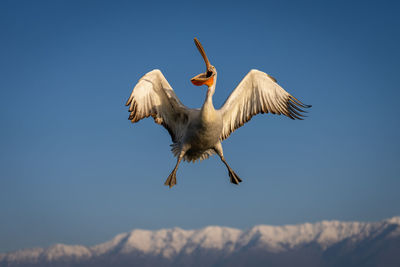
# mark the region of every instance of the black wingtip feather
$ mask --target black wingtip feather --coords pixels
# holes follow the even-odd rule
[[[296,98],[292,96],[289,96],[289,98],[287,102],[287,108],[290,114],[289,118],[294,119],[302,120],[304,119],[300,117],[307,117],[307,116],[302,114],[302,113],[306,113],[308,112],[300,108],[310,108],[311,106],[312,105],[307,105],[303,103]]]
[[[310,108],[311,106],[312,105],[307,105],[303,103],[299,100],[296,98],[292,96],[288,97],[296,104],[304,108]]]

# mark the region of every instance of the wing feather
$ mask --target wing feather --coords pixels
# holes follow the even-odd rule
[[[223,118],[223,129],[220,139],[223,140],[227,138],[231,133],[243,125],[255,115],[259,113],[269,113],[280,115],[282,114],[292,119],[297,119],[302,120],[303,114],[301,114],[307,112],[301,109],[304,108],[308,108],[312,106],[304,104],[287,92],[280,86],[276,82],[275,78],[263,72],[256,70],[251,70],[243,79],[228,98],[220,110]]]
[[[152,116],[156,123],[164,126],[168,131],[171,136],[173,142],[177,142],[182,135],[185,127],[188,121],[188,108],[183,105],[178,98],[160,70],[156,69],[147,73],[138,81],[125,105],[129,107],[130,114],[129,119],[133,123],[137,122],[142,119]]]

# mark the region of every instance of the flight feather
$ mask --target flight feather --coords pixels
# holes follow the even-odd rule
[[[301,102],[283,89],[276,81],[273,77],[263,72],[256,70],[251,70],[243,79],[228,98],[220,110],[223,120],[223,127],[220,139],[223,140],[227,138],[233,131],[242,126],[256,114],[263,113],[282,114],[292,119],[303,119],[300,117],[304,117],[302,108],[308,108],[312,106],[306,105]]]
[[[188,108],[182,104],[174,92],[174,91],[160,70],[156,69],[147,73],[138,81],[125,105],[129,107],[130,114],[129,119],[133,123],[137,122],[142,119],[152,116],[156,123],[164,126],[168,131],[171,136],[173,142],[177,141],[183,133],[188,119]]]

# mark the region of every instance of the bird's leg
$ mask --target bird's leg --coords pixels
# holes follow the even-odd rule
[[[176,185],[176,172],[178,168],[178,166],[180,162],[183,159],[181,158],[183,157],[179,156],[175,167],[171,173],[168,177],[164,184],[165,185],[170,187],[168,188],[174,187],[172,186]]]
[[[238,175],[232,170],[225,160],[223,156],[220,156],[220,157],[222,161],[226,166],[228,170],[229,174],[230,180],[231,183],[239,185],[238,184],[242,181]]]
[[[237,185],[242,181],[238,175],[232,170],[226,161],[223,155],[222,145],[219,142],[214,148],[215,152],[219,155],[221,160],[225,165],[227,167],[230,179],[230,182]]]
[[[179,165],[186,151],[182,150],[179,155],[175,167],[171,173],[168,177],[164,184],[164,185],[169,186],[170,189],[172,187],[177,184],[176,179],[176,173]]]

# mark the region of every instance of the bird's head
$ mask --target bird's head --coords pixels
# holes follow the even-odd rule
[[[192,78],[191,81],[193,84],[197,86],[206,85],[210,87],[214,85],[216,81],[216,77],[217,73],[216,68],[212,65],[210,63],[201,44],[197,38],[194,38],[194,41],[197,47],[205,62],[206,66],[206,72],[202,73],[199,74]]]

